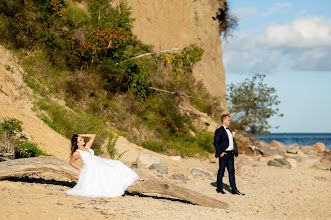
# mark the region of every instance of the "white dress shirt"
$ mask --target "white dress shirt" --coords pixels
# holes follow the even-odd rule
[[[229,145],[227,149],[226,150],[226,151],[230,151],[234,149],[233,140],[233,136],[230,130],[228,129],[223,125],[222,125],[226,131],[229,139]]]

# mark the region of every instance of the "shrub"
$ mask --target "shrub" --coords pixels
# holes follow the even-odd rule
[[[37,157],[41,155],[45,156],[49,156],[49,154],[45,153],[45,152],[38,148],[36,143],[26,140],[18,140],[15,146],[15,158],[24,158],[33,157]]]

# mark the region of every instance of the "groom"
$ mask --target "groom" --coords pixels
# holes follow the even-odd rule
[[[219,157],[219,168],[217,178],[217,187],[216,191],[219,193],[225,194],[222,183],[222,179],[224,175],[225,167],[227,167],[229,178],[230,185],[232,189],[232,194],[245,195],[237,190],[235,180],[234,157],[238,157],[238,152],[237,145],[233,137],[233,134],[229,128],[230,122],[230,115],[223,115],[221,118],[222,122],[222,126],[218,128],[215,132],[214,144],[216,151],[215,158]]]

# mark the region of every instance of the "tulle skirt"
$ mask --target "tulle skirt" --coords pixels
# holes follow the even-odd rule
[[[102,158],[95,156],[91,156],[88,160],[84,162],[84,165],[79,177],[77,184],[71,189],[65,192],[67,195],[87,197],[93,198],[100,197],[107,197],[109,198],[118,197],[124,194],[125,190],[137,180],[140,178],[135,172],[120,161],[116,160]]]

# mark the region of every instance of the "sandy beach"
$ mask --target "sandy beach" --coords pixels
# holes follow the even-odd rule
[[[258,161],[252,157],[247,157],[254,167],[254,172],[250,174],[237,172],[236,178],[238,188],[247,195],[243,196],[233,195],[227,190],[225,195],[216,193],[214,185],[216,178],[215,174],[200,176],[192,176],[188,171],[188,167],[208,168],[217,171],[218,163],[211,163],[207,160],[202,161],[195,159],[183,159],[172,163],[172,167],[169,167],[169,174],[161,175],[154,171],[145,170],[149,177],[153,175],[161,181],[170,182],[228,203],[231,207],[226,210],[199,206],[191,204],[162,195],[153,194],[135,195],[127,195],[122,198],[109,199],[105,198],[96,198],[96,199],[66,196],[64,192],[70,188],[64,184],[71,180],[51,174],[32,175],[31,183],[20,180],[16,182],[5,180],[0,182],[1,202],[0,219],[7,219],[230,219],[331,219],[331,175],[330,171],[311,168],[299,163],[298,168],[281,168],[266,166],[266,160]],[[168,178],[174,173],[182,173],[187,179],[186,183]],[[38,178],[58,180],[48,184],[39,183]],[[226,177],[224,183],[228,185],[228,181]]]

